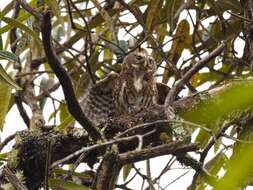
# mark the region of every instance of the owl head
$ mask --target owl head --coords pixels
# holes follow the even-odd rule
[[[129,72],[136,71],[141,72],[150,73],[154,74],[155,73],[157,68],[156,69],[156,64],[153,58],[146,54],[147,53],[137,52],[133,52],[126,56],[123,62],[122,71],[131,71]]]
[[[152,85],[154,82],[154,77],[156,70],[156,64],[153,58],[143,53],[139,53],[133,52],[126,56],[123,62],[122,71],[123,74],[127,75],[127,81],[133,85],[135,92],[139,93],[143,91],[148,85]]]

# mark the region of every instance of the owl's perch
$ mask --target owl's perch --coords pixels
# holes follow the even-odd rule
[[[38,189],[44,179],[48,146],[48,142],[51,142],[52,150],[50,154],[52,162],[56,162],[58,164],[53,164],[54,167],[62,164],[73,163],[78,158],[80,154],[87,150],[87,155],[83,161],[84,162],[95,162],[98,157],[104,155],[105,147],[109,147],[115,144],[119,144],[121,147],[125,144],[136,144],[136,137],[134,136],[120,138],[116,140],[109,140],[103,144],[91,145],[88,137],[85,133],[81,133],[65,135],[60,133],[45,133],[41,134],[36,132],[25,131],[17,133],[16,137],[17,144],[14,147],[13,153],[17,152],[17,155],[10,159],[9,165],[15,170],[19,170],[23,171],[26,178],[26,184],[29,189]],[[134,160],[143,160],[157,156],[175,153],[185,153],[189,151],[194,151],[198,149],[197,144],[192,144],[186,145],[181,142],[175,142],[171,144],[162,144],[158,146],[140,149],[129,152],[130,157],[126,160],[128,152],[124,147],[124,152],[120,153],[117,153],[117,163],[119,167],[126,163],[134,162]],[[85,151],[80,151],[83,146],[88,147],[83,149]],[[102,172],[106,176],[104,169],[103,171],[98,171],[98,173]],[[73,153],[79,151],[78,155]],[[101,168],[107,167],[105,165]],[[104,164],[109,162],[103,162]],[[98,184],[100,184],[100,179]]]
[[[41,184],[44,179],[45,171],[47,148],[48,141],[54,139],[52,145],[53,149],[51,154],[52,160],[55,164],[54,167],[65,163],[73,163],[78,158],[82,151],[77,154],[73,152],[80,151],[84,146],[88,148],[94,146],[98,146],[93,149],[95,152],[91,153],[85,158],[83,162],[89,162],[94,161],[105,152],[104,148],[115,144],[119,144],[119,151],[115,168],[114,175],[117,175],[122,165],[158,156],[172,154],[179,157],[184,165],[190,166],[197,171],[202,170],[201,164],[196,161],[191,161],[179,156],[183,155],[189,151],[195,151],[199,148],[194,144],[182,144],[182,142],[175,142],[164,145],[159,136],[155,135],[151,138],[149,137],[145,139],[143,149],[135,150],[138,145],[138,138],[133,135],[143,135],[155,128],[156,129],[163,128],[163,126],[156,125],[149,128],[148,130],[144,127],[137,130],[133,130],[131,133],[127,133],[128,137],[120,139],[119,137],[124,137],[124,131],[130,129],[124,126],[125,122],[122,123],[122,120],[111,120],[101,125],[107,126],[104,134],[108,140],[103,144],[99,144],[95,145],[90,141],[85,133],[79,136],[75,136],[74,133],[66,135],[59,133],[45,133],[43,134],[26,131],[18,134],[19,140],[14,149],[18,152],[18,165],[13,169],[23,170],[27,180],[27,186],[31,189],[36,189]],[[137,114],[134,118],[129,117],[127,118],[137,123],[141,123],[152,122],[167,118],[162,105],[157,105]],[[178,113],[181,110],[186,110],[199,103],[203,97],[209,97],[211,93],[200,93],[200,94],[180,99],[174,102],[173,107]],[[102,180],[100,181],[97,177],[94,184],[105,189],[111,188],[111,186],[116,184],[114,178],[106,184],[104,179],[105,179],[112,174],[105,168],[112,168],[111,163],[105,160],[98,171],[96,176],[103,176],[106,178],[98,178]],[[213,180],[203,169],[204,176]],[[36,172],[29,173],[32,166]],[[146,148],[147,145],[152,145],[153,147]],[[127,144],[134,145],[129,147],[128,148]],[[65,159],[70,155],[71,159]],[[30,184],[34,184],[35,186],[30,187]],[[116,140],[111,139],[116,137]],[[34,181],[38,182],[35,185]],[[116,126],[123,124],[123,126]]]
[[[144,136],[148,132],[155,128],[159,129],[164,127],[157,124],[148,128],[144,127],[125,134],[121,132],[128,129],[121,126],[122,127],[117,128],[117,121],[110,121],[105,132],[108,139],[104,144],[92,144],[85,132],[71,133],[67,135],[55,132],[53,133],[40,133],[28,131],[23,131],[15,137],[19,139],[16,144],[14,150],[18,152],[17,166],[13,167],[15,169],[24,171],[24,174],[26,178],[26,183],[29,189],[35,189],[40,186],[44,179],[48,142],[51,141],[52,145],[51,159],[54,164],[53,167],[66,163],[73,163],[79,156],[83,152],[81,151],[82,147],[87,147],[86,150],[90,148],[89,153],[83,161],[87,163],[95,162],[98,157],[104,154],[105,148],[114,144],[119,144],[119,152],[117,156],[117,159],[119,166],[129,163],[167,154],[180,155],[187,153],[189,151],[194,151],[198,149],[197,144],[185,144],[181,142],[174,142],[167,144],[163,144],[157,135],[153,135],[153,138],[148,137],[144,139],[143,149],[137,150],[138,140],[137,134]],[[158,110],[154,105],[153,109],[149,109],[142,113],[139,113],[139,121],[135,122],[148,122],[167,118],[160,106]],[[97,175],[107,175],[104,170],[99,170]],[[97,184],[111,185],[111,183],[104,184],[104,181],[96,180]],[[185,109],[185,104],[177,104],[178,108],[183,105]],[[34,168],[35,173],[30,171],[30,167]],[[78,150],[80,154],[73,154]],[[116,134],[116,140],[112,139]],[[103,164],[109,163],[104,160]],[[153,147],[149,146],[147,149],[147,145],[152,145]],[[99,167],[102,168],[106,168],[107,166]],[[95,146],[94,149],[90,147]]]
[[[194,151],[199,148],[194,144],[182,144],[182,142],[173,142],[165,145],[158,136],[153,134],[153,138],[148,137],[144,139],[143,148],[139,150],[135,148],[138,147],[138,139],[136,135],[141,135],[143,136],[154,129],[162,129],[165,127],[158,124],[147,129],[146,127],[135,129],[130,132],[126,132],[129,128],[117,126],[123,122],[110,120],[110,121],[104,123],[101,127],[106,126],[105,133],[107,140],[101,144],[94,144],[89,139],[86,133],[81,129],[82,133],[70,133],[66,135],[57,132],[51,133],[37,133],[29,131],[20,132],[16,137],[19,139],[16,144],[14,150],[18,152],[18,165],[13,169],[23,170],[27,180],[28,187],[32,182],[37,181],[36,186],[31,187],[31,189],[35,189],[41,184],[44,179],[47,149],[48,141],[52,140],[52,151],[51,155],[52,159],[52,163],[58,163],[53,166],[60,165],[64,163],[72,163],[84,152],[80,151],[84,147],[89,150],[89,147],[96,146],[91,153],[87,155],[83,162],[90,163],[95,161],[99,156],[103,155],[105,151],[105,147],[110,147],[114,144],[119,144],[119,150],[117,157],[118,164],[122,165],[162,155],[172,154],[178,156],[183,155],[189,151]],[[138,114],[135,118],[135,123],[142,122],[140,123],[152,122],[167,118],[161,106],[150,108]],[[210,97],[210,93],[205,92],[200,94],[180,99],[174,102],[173,107],[176,111],[176,113],[182,110],[187,110],[196,105],[203,99]],[[196,161],[193,162],[185,159],[181,159],[183,164],[187,164],[197,170],[201,170],[201,165]],[[99,175],[107,175],[104,170],[98,171]],[[34,168],[35,172],[30,173],[30,167]],[[97,181],[95,182],[103,184],[105,181]],[[73,154],[78,150],[80,154]],[[70,159],[65,159],[70,155]],[[104,160],[104,164],[109,163]],[[132,146],[126,146],[130,144]],[[109,182],[107,185],[111,185]]]

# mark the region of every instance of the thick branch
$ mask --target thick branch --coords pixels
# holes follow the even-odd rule
[[[217,182],[217,178],[213,176],[210,174],[209,173],[202,165],[202,163],[198,162],[198,161],[191,157],[187,154],[182,154],[184,155],[174,155],[176,156],[178,161],[182,164],[186,166],[189,166],[195,170],[198,175],[200,175],[204,177],[204,179],[209,183],[207,184],[213,185]]]
[[[107,141],[103,143],[97,144],[92,145],[88,147],[84,147],[76,151],[60,160],[58,160],[51,165],[51,168],[53,168],[61,164],[65,163],[74,158],[78,156],[83,153],[87,153],[93,150],[97,150],[104,147],[109,146],[111,146],[113,144],[117,144],[125,142],[130,142],[136,139],[140,139],[139,138],[140,135],[135,135],[133,136],[125,137],[113,140]]]
[[[54,51],[51,44],[51,24],[50,13],[48,10],[43,13],[43,17],[40,21],[40,25],[42,34],[42,40],[46,56],[48,60],[49,65],[56,75],[62,87],[66,101],[69,111],[72,115],[87,131],[91,137],[95,140],[99,139],[101,135],[100,134],[84,114],[79,104],[75,95],[71,80],[65,69],[61,66],[61,64]]]
[[[133,163],[136,162],[152,158],[159,156],[171,154],[175,155],[179,154],[183,154],[191,151],[195,151],[199,149],[198,148],[197,144],[193,143],[188,144],[186,145],[181,142],[173,142],[171,143],[162,145],[154,147],[155,148],[146,148],[141,150],[137,150],[125,153],[123,153],[119,155],[119,159],[120,163],[125,164]]]
[[[23,172],[25,179],[25,183],[28,189],[38,189],[42,184],[45,178],[45,168],[47,164],[47,157],[49,151],[46,147],[50,147],[50,156],[51,161],[48,161],[48,163],[52,161],[53,162],[60,159],[65,157],[78,149],[83,146],[90,146],[90,140],[86,133],[84,129],[79,129],[75,128],[70,131],[68,135],[64,135],[60,133],[51,133],[53,132],[45,133],[39,133],[31,131],[27,131],[18,132],[16,136],[18,140],[14,146],[14,148],[17,153],[17,158],[12,158],[11,161],[10,166],[14,167],[13,170],[20,170]],[[96,161],[97,153],[91,152],[83,161],[91,165]],[[73,159],[65,163],[71,163],[77,159],[75,156]],[[11,165],[15,159],[16,167]],[[49,141],[51,145],[49,146]]]

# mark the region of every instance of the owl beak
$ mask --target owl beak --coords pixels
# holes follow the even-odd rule
[[[145,60],[144,62],[144,66],[146,69],[148,62],[147,64],[147,60]]]

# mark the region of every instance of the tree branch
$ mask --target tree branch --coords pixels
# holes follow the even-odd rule
[[[50,13],[47,9],[46,11],[44,11],[43,15],[40,21],[40,25],[42,34],[42,41],[47,59],[50,66],[56,75],[62,87],[66,101],[69,111],[74,118],[82,125],[84,129],[86,129],[89,134],[92,138],[93,140],[97,140],[101,138],[101,136],[97,129],[96,129],[84,114],[77,100],[72,84],[71,80],[68,74],[64,68],[62,67],[60,62],[55,53],[51,44],[51,18]]]
[[[17,0],[19,3],[23,8],[37,19],[40,19],[42,15],[37,11],[31,7],[29,5],[25,0]]]
[[[12,140],[15,138],[16,134],[17,133],[13,134],[7,137],[4,141],[0,143],[0,153],[4,147]]]
[[[126,153],[119,154],[119,161],[123,164],[127,164],[136,162],[152,158],[159,156],[171,154],[175,155],[179,154],[183,154],[191,151],[195,151],[199,149],[198,148],[197,144],[193,143],[187,144],[188,145],[182,144],[184,143],[180,141],[178,142],[174,142],[167,144],[160,145],[153,148],[147,148],[140,150],[131,151]]]
[[[83,153],[87,153],[93,150],[96,150],[104,147],[114,145],[112,144],[117,144],[125,142],[130,142],[136,139],[139,139],[141,135],[134,135],[132,136],[120,138],[114,140],[110,140],[103,143],[97,144],[92,145],[88,147],[84,147],[76,151],[62,159],[55,161],[51,166],[51,168],[53,168],[61,164],[65,163],[70,160],[74,158]],[[143,136],[146,136],[150,134],[149,132],[148,134],[144,134]]]
[[[184,86],[189,80],[192,76],[205,66],[208,62],[220,54],[223,50],[225,46],[225,44],[223,41],[219,46],[212,51],[209,55],[200,60],[190,68],[190,70],[186,72],[178,82],[178,83],[173,86],[169,92],[165,100],[165,107],[166,107],[172,104],[174,101],[177,95]]]
[[[5,175],[9,181],[13,186],[16,190],[28,190],[17,177],[8,167],[5,167],[3,170],[3,175]]]

